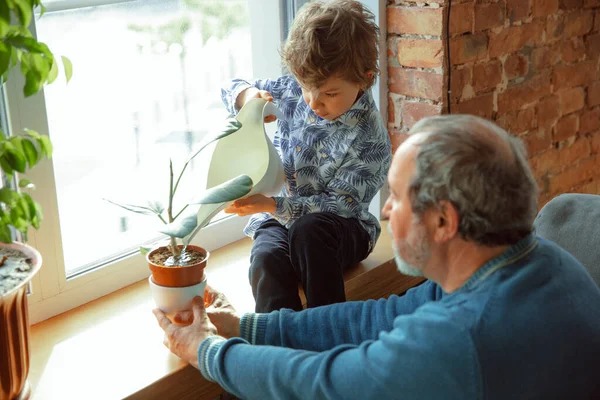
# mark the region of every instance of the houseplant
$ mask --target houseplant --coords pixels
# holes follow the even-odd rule
[[[250,101],[242,108],[236,117],[227,119],[222,130],[204,140],[200,147],[184,164],[176,179],[173,170],[173,162],[169,163],[169,180],[168,205],[166,209],[159,201],[151,200],[140,206],[109,201],[131,212],[158,217],[165,226],[158,231],[168,236],[169,243],[152,249],[142,247],[140,252],[145,253],[152,274],[149,281],[154,299],[158,307],[169,313],[182,310],[189,306],[193,297],[202,293],[204,289],[204,270],[209,253],[205,249],[189,244],[195,235],[210,222],[212,218],[234,200],[258,193],[277,194],[282,186],[284,174],[281,161],[273,145],[264,130],[264,115],[281,115],[272,103],[258,98]],[[208,161],[208,168],[203,171],[206,175],[206,187],[175,214],[173,207],[173,200],[182,177],[189,163],[201,153]],[[199,252],[198,263],[187,262],[195,257]],[[163,263],[152,258],[162,254]]]
[[[2,120],[0,130],[0,166],[2,174],[2,186],[0,193],[0,270],[0,344],[0,399],[28,398],[30,391],[27,381],[29,369],[29,330],[27,300],[28,283],[41,267],[42,258],[35,249],[25,244],[29,227],[38,229],[42,218],[42,208],[23,189],[33,189],[33,183],[21,176],[45,158],[51,158],[52,145],[48,137],[28,129],[18,135],[9,135],[7,121]],[[3,84],[8,80],[10,71],[17,65],[25,80],[23,92],[26,97],[36,94],[47,84],[53,83],[58,74],[58,62],[45,44],[37,41],[28,28],[32,20],[35,8],[40,7],[42,14],[44,9],[39,0],[0,0],[0,76]],[[72,72],[70,61],[63,56],[62,64],[68,81]]]

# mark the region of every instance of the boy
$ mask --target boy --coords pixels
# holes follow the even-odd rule
[[[331,2],[315,1],[306,4],[297,15],[282,53],[283,62],[291,73],[274,80],[257,80],[253,84],[237,79],[221,93],[229,112],[236,113],[250,98],[261,97],[274,102],[285,116],[279,120],[274,143],[282,159],[285,171],[285,185],[278,197],[255,195],[237,201],[224,211],[241,215],[254,214],[244,232],[254,238],[250,259],[249,277],[256,303],[256,312],[268,312],[284,308],[302,310],[302,305],[298,293],[298,281],[302,284],[307,300],[307,308],[345,301],[343,274],[344,269],[363,260],[372,250],[380,233],[380,226],[376,218],[368,212],[369,203],[383,184],[391,161],[391,144],[383,121],[374,103],[370,89],[378,72],[378,30],[373,14],[355,0],[336,0]],[[275,121],[275,116],[265,116],[265,122]]]

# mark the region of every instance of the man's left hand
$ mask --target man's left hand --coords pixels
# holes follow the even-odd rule
[[[261,194],[256,194],[243,199],[236,200],[233,204],[224,210],[227,213],[233,213],[242,216],[265,212],[273,214],[276,210],[276,203],[274,198],[265,196]]]
[[[199,368],[198,364],[197,353],[199,346],[204,339],[210,336],[217,335],[217,329],[211,322],[206,313],[204,306],[204,299],[199,296],[194,298],[192,306],[193,317],[193,322],[187,326],[179,326],[171,322],[167,316],[160,309],[154,309],[153,312],[160,326],[165,333],[164,345],[173,353],[185,361],[197,368]]]

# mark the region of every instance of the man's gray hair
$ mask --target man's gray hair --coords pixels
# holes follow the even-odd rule
[[[492,246],[513,244],[532,232],[532,225],[538,209],[538,188],[526,157],[526,151],[521,140],[512,136],[490,121],[472,115],[446,115],[422,119],[411,129],[410,134],[425,133],[423,140],[419,140],[416,161],[416,171],[409,190],[413,211],[420,216],[430,207],[439,207],[441,201],[450,201],[457,209],[460,217],[458,232],[463,239],[473,241],[481,245]]]

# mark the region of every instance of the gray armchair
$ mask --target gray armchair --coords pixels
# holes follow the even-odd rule
[[[534,222],[536,234],[557,244],[569,252],[584,265],[598,286],[600,286],[600,195],[580,194],[564,194],[556,197],[546,204],[540,211]]]

